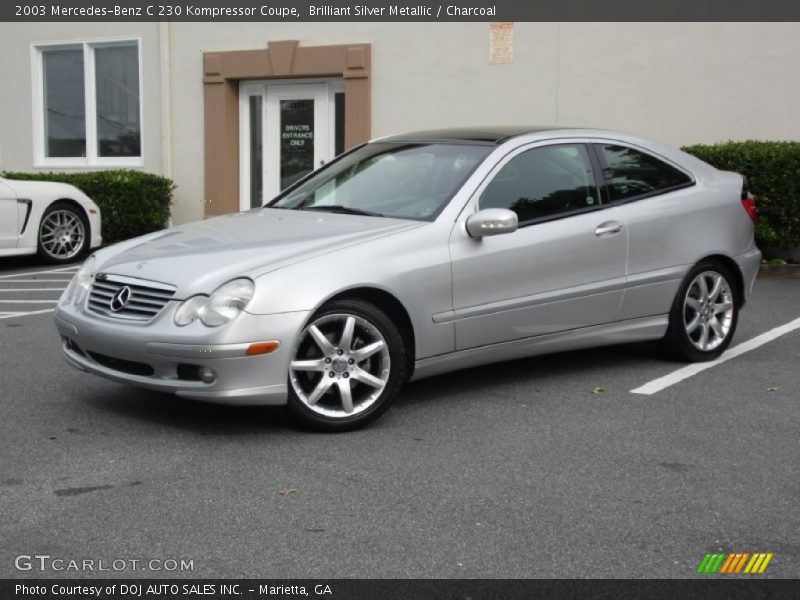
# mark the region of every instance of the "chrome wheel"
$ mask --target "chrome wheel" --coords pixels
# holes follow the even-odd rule
[[[73,258],[79,254],[83,248],[86,235],[84,224],[80,217],[73,211],[66,209],[57,209],[45,215],[40,228],[39,240],[41,248],[50,258],[62,261]]]
[[[706,352],[714,350],[724,342],[730,333],[734,317],[734,296],[730,285],[723,275],[715,271],[704,271],[696,276],[687,289],[684,301],[683,313],[685,330],[691,344],[699,350]]]
[[[391,365],[388,345],[382,334],[374,325],[364,318],[353,314],[338,313],[323,316],[313,321],[302,331],[294,358],[290,364],[290,381],[299,400],[313,412],[323,416],[344,418],[353,416],[366,410],[376,402],[386,388],[390,375]]]

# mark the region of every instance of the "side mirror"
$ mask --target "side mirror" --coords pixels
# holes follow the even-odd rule
[[[508,209],[498,208],[487,208],[479,211],[469,216],[466,221],[466,228],[467,232],[471,237],[478,238],[489,236],[511,233],[517,230],[518,226],[518,218],[516,213]]]

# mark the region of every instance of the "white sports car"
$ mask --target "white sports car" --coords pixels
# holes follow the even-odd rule
[[[54,182],[11,180],[0,177],[0,257],[4,256],[38,254],[45,260],[52,263],[60,263],[74,260],[92,248],[100,246],[102,242],[100,209],[89,197],[73,186],[62,183]]]

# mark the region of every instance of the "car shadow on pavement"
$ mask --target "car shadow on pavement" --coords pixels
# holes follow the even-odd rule
[[[410,383],[397,403],[405,406],[429,401],[437,397],[453,397],[464,393],[489,392],[503,384],[532,384],[545,385],[566,377],[577,377],[583,374],[600,370],[608,372],[621,365],[632,366],[638,361],[669,363],[657,345],[651,342],[641,342],[549,354],[490,364],[445,374]]]
[[[0,274],[9,271],[39,269],[44,270],[50,268],[66,268],[82,264],[84,257],[62,263],[55,264],[46,262],[36,255],[26,255],[22,256],[0,257]]]
[[[255,406],[234,406],[208,403],[181,398],[170,394],[140,389],[122,385],[116,385],[101,393],[84,395],[81,400],[94,409],[117,415],[122,419],[132,419],[158,426],[189,431],[201,435],[259,435],[300,430],[283,407]]]
[[[407,412],[424,403],[455,400],[462,394],[489,393],[503,384],[527,385],[552,383],[563,377],[577,376],[592,371],[609,371],[618,366],[643,361],[664,361],[657,347],[651,343],[639,343],[553,354],[493,364],[441,375],[409,384],[401,394],[396,404],[411,419]],[[250,406],[235,406],[207,403],[180,398],[173,395],[114,384],[108,386],[113,386],[93,394],[84,393],[81,401],[96,410],[113,413],[123,419],[131,419],[157,426],[189,431],[199,435],[237,436],[248,435],[313,433],[296,422],[284,407]],[[382,419],[368,427],[379,427],[386,419]]]

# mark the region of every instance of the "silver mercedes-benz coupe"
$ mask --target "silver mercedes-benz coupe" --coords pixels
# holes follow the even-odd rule
[[[87,260],[61,298],[54,317],[68,361],[78,368],[113,380],[193,399],[234,404],[286,404],[306,425],[329,431],[352,429],[374,420],[388,408],[405,381],[487,363],[571,349],[657,339],[672,357],[698,362],[718,357],[731,342],[740,309],[752,291],[761,256],[754,243],[755,202],[742,175],[716,169],[681,151],[634,135],[591,129],[490,128],[421,132],[379,139],[355,148],[297,182],[261,208],[168,229],[99,250]]]

